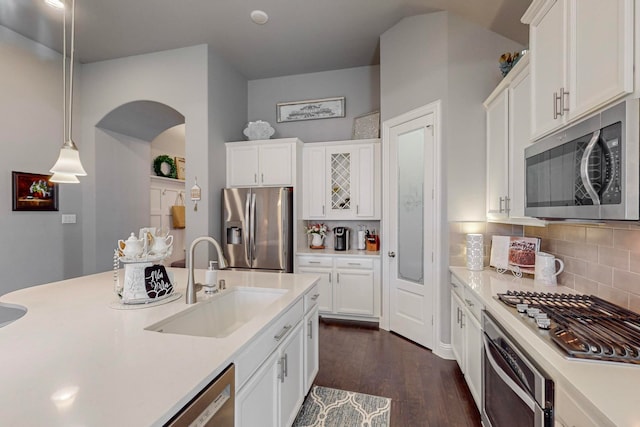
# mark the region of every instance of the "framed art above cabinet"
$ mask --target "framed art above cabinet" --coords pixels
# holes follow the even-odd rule
[[[380,139],[368,139],[305,144],[303,150],[303,219],[330,219],[334,220],[365,219],[375,220],[380,218],[381,173],[380,146]]]

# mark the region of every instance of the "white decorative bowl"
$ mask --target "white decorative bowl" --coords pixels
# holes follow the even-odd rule
[[[254,122],[249,122],[247,126],[243,132],[246,137],[250,140],[260,140],[269,139],[275,132],[275,131],[268,122],[259,120]]]

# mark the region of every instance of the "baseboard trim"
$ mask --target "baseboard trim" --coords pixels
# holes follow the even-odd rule
[[[434,348],[433,354],[434,354],[439,357],[446,360],[455,360],[455,356],[453,352],[451,344],[447,344],[445,343],[439,342],[435,349]]]

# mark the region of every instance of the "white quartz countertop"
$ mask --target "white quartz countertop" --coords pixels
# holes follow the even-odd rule
[[[513,277],[511,273],[499,274],[492,270],[486,269],[481,272],[472,272],[463,267],[449,267],[452,274],[465,283],[481,298],[486,308],[528,354],[558,383],[573,396],[578,398],[579,403],[599,413],[613,426],[624,427],[639,427],[640,423],[640,366],[621,363],[605,363],[590,361],[570,360],[562,356],[553,343],[544,340],[539,332],[531,328],[519,319],[501,302],[494,298],[497,294],[512,290],[570,293],[576,292],[572,289],[561,286],[548,286],[534,285],[534,280],[525,278],[520,279]]]
[[[227,289],[236,286],[287,289],[287,293],[225,339],[179,335],[146,331],[145,327],[190,307],[185,304],[186,269],[172,269],[176,279],[176,291],[184,295],[178,300],[159,306],[133,310],[117,310],[109,307],[115,300],[112,271],[19,290],[1,297],[0,302],[25,306],[28,310],[25,316],[0,329],[0,424],[10,426],[139,426],[162,425],[233,361],[239,352],[280,313],[294,304],[318,279],[315,275],[254,272],[220,271],[219,278],[226,280]],[[196,270],[196,281],[204,281],[204,270]],[[199,302],[208,298],[199,292]]]
[[[358,257],[369,257],[380,258],[380,251],[369,251],[352,249],[345,251],[337,251],[331,248],[320,249],[302,248],[298,248],[295,255],[309,256],[307,255],[328,256],[335,256]]]

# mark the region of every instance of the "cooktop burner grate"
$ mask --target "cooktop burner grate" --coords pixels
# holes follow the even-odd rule
[[[534,319],[540,328],[549,329],[549,337],[570,357],[585,359],[640,364],[640,315],[592,295],[584,295],[509,291],[497,296],[501,301]]]

